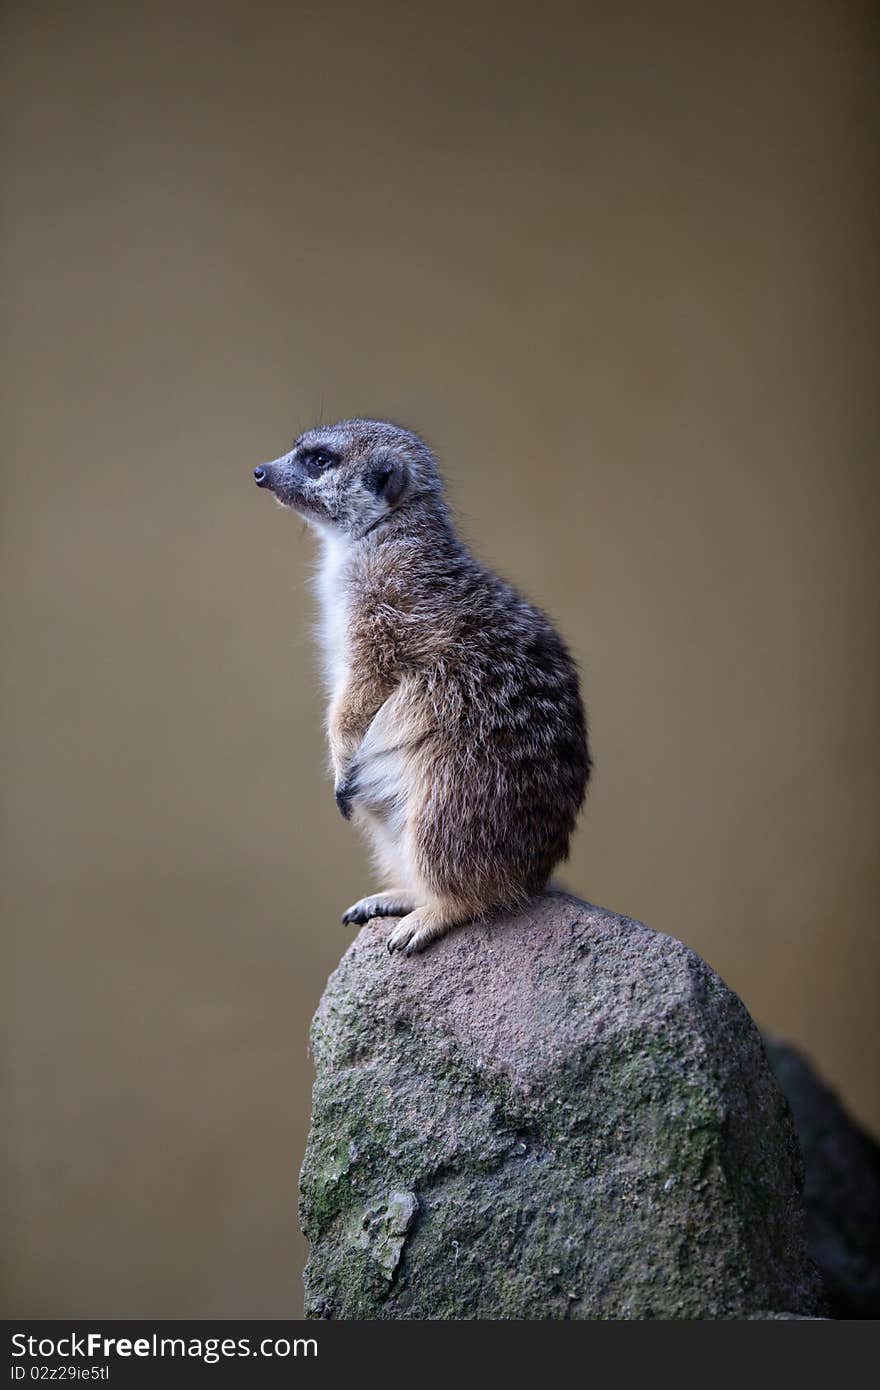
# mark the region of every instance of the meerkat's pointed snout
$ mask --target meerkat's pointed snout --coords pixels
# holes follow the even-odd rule
[[[254,482],[259,489],[270,492],[278,503],[284,507],[303,508],[309,510],[308,499],[304,497],[302,484],[305,480],[303,470],[298,466],[294,453],[290,452],[277,458],[258,465],[253,470]]]

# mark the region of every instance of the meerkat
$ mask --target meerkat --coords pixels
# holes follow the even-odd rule
[[[329,697],[327,732],[338,810],[364,830],[387,888],[359,900],[344,913],[343,923],[363,923],[375,917],[400,917],[387,938],[388,950],[412,954],[456,926],[482,919],[496,908],[517,906],[545,888],[555,865],[565,857],[591,772],[586,723],[575,662],[548,617],[473,556],[456,532],[436,458],[420,436],[386,421],[354,419],[306,431],[286,454],[254,469],[255,482],[315,529],[324,549],[316,580],[321,614],[319,630]]]

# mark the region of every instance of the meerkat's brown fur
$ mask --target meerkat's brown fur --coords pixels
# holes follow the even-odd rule
[[[582,804],[590,769],[585,718],[573,659],[548,618],[472,556],[456,533],[434,456],[421,437],[387,422],[357,419],[307,431],[283,457],[254,471],[257,483],[309,520],[325,547],[317,584],[322,606],[321,636],[330,695],[328,734],[338,805],[366,832],[389,890],[365,898],[349,908],[342,920],[357,923],[382,915],[402,917],[388,938],[388,949],[413,953],[454,926],[483,916],[496,907],[519,903],[545,887],[554,866],[567,855],[570,836]]]

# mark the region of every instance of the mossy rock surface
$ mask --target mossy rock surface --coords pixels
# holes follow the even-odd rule
[[[823,1310],[819,1281],[805,1253],[799,1155],[788,1109],[768,1066],[760,1036],[741,1002],[691,949],[636,922],[556,892],[533,901],[523,912],[459,930],[415,958],[389,957],[384,944],[392,923],[377,921],[362,930],[329,980],[311,1030],[316,1071],[311,1132],[301,1178],[300,1221],[312,1247],[305,1276],[307,1316],[352,1319],[726,1318],[778,1314],[812,1317]]]

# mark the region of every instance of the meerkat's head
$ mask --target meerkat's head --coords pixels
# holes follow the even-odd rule
[[[360,539],[375,530],[393,514],[419,502],[442,497],[442,486],[436,462],[428,446],[418,435],[388,422],[369,419],[353,419],[306,431],[295,442],[290,452],[253,470],[257,486],[272,492],[279,504],[293,509],[318,530]]]

